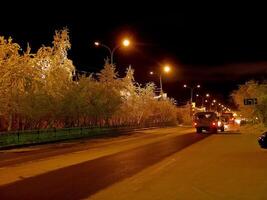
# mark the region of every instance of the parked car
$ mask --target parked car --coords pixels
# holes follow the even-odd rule
[[[267,132],[263,133],[258,139],[258,142],[262,149],[263,148],[267,148]]]
[[[198,133],[202,133],[203,130],[210,132],[217,133],[218,130],[223,131],[224,131],[224,122],[220,120],[216,113],[214,112],[199,112],[194,115],[194,127],[196,128],[196,132]]]

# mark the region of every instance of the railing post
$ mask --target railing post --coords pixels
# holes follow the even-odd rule
[[[19,130],[17,133],[17,143],[19,143],[20,137]]]
[[[40,133],[39,128],[37,132],[38,136],[37,138],[38,140],[39,143],[39,137]]]

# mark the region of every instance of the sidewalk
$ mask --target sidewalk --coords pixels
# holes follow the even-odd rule
[[[253,134],[232,134],[222,134],[214,135],[194,144],[157,164],[144,170],[132,177],[125,180],[97,193],[90,198],[95,200],[100,199],[118,200],[133,199],[157,200],[188,199],[201,199],[206,200],[213,199],[245,199],[249,200],[254,199],[266,199],[267,183],[267,150],[260,149],[257,143],[257,135]]]

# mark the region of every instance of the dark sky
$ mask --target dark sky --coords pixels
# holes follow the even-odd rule
[[[41,44],[50,45],[55,30],[64,27],[69,28],[72,45],[70,56],[78,70],[97,72],[102,68],[104,60],[109,54],[105,49],[93,47],[93,41],[98,40],[112,47],[120,40],[123,35],[129,35],[133,40],[133,46],[127,50],[121,49],[115,52],[115,60],[120,76],[125,71],[126,67],[130,65],[135,69],[137,81],[144,83],[150,81],[158,81],[156,77],[150,77],[148,71],[159,69],[161,64],[168,63],[175,68],[170,75],[163,76],[163,86],[170,96],[182,101],[189,97],[189,91],[182,88],[183,83],[192,84],[202,84],[201,93],[209,92],[218,98],[226,98],[232,90],[236,88],[238,84],[250,79],[265,79],[267,74],[267,13],[262,6],[242,5],[205,5],[201,4],[179,5],[162,2],[158,5],[154,2],[144,4],[133,1],[118,3],[113,2],[84,3],[80,1],[64,2],[50,1],[32,3],[24,1],[13,5],[2,3],[0,15],[1,20],[0,35],[10,36],[25,48],[28,41],[35,51]]]

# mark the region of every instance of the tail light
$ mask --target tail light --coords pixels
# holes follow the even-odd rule
[[[216,126],[216,122],[212,122],[212,126]]]

